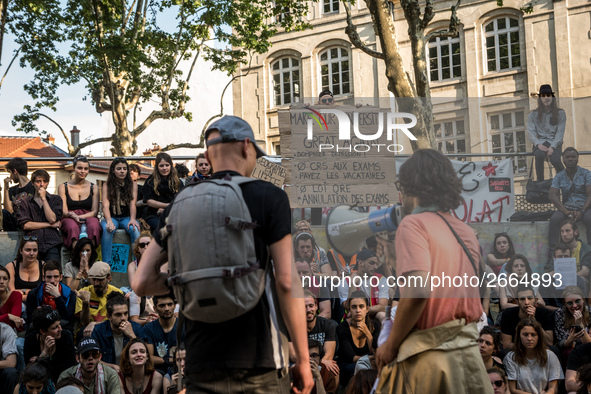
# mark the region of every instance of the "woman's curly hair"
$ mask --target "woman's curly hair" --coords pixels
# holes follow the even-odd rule
[[[436,205],[441,211],[448,211],[457,208],[462,202],[461,191],[462,193],[462,183],[448,158],[438,151],[431,149],[422,149],[415,152],[400,168],[398,179],[403,190],[406,195],[418,198],[420,206],[427,207],[425,206]]]

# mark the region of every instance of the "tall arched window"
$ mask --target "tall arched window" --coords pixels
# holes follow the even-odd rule
[[[496,19],[485,25],[484,30],[484,34],[486,53],[486,68],[488,72],[502,71],[514,68],[521,67],[519,21],[517,18],[507,17],[502,17]]]
[[[427,46],[428,50],[429,63],[429,70],[430,80],[433,82],[446,80],[461,77],[461,58],[460,41],[459,37],[449,38],[443,38],[435,37],[430,40]]]
[[[273,94],[273,102],[275,106],[281,106],[299,102],[301,93],[300,84],[300,63],[298,59],[291,57],[284,57],[279,59],[271,64],[271,74]]]
[[[350,78],[350,68],[349,53],[347,49],[340,47],[333,47],[327,49],[320,53],[321,90],[331,90],[334,95],[341,95],[351,93]]]

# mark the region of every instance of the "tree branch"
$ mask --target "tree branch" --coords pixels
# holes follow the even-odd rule
[[[201,140],[199,144],[187,143],[170,144],[165,147],[158,150],[152,150],[151,155],[152,156],[160,152],[164,152],[175,149],[182,148],[203,148],[205,143]]]
[[[43,117],[47,119],[55,125],[56,125],[66,140],[68,147],[68,151],[71,155],[74,150],[74,148],[71,144],[70,140],[61,126],[54,120],[50,117],[42,113],[37,112],[39,113],[36,114]]]
[[[422,25],[421,25],[423,29],[427,27],[427,26],[431,21],[435,15],[435,13],[433,9],[433,5],[432,0],[426,0],[425,10],[424,11],[422,21]]]
[[[141,26],[138,26],[141,18],[143,20],[141,11],[143,7],[143,0],[140,0],[137,5],[135,15],[133,26],[133,37],[131,42],[134,44],[136,43],[138,35],[141,29],[143,35],[144,22]],[[134,8],[132,3],[132,5],[130,8],[130,13],[133,8]],[[135,4],[135,0],[134,0],[134,4]]]
[[[6,77],[6,76],[12,65],[17,58],[23,46],[21,45],[18,49],[8,66],[1,80],[0,81],[0,89]],[[1,52],[0,54],[1,56]]]
[[[457,15],[457,11],[460,5],[461,1],[462,0],[458,0],[456,4],[451,7],[451,11],[450,22],[447,30],[434,31],[430,33],[425,36],[425,41],[428,42],[434,38],[452,38],[457,36],[459,29],[460,21]]]
[[[125,16],[122,21],[122,35],[125,33],[126,27],[132,12],[132,10],[136,7],[134,7],[137,1],[138,0],[134,0],[129,9],[129,10]],[[123,11],[124,9],[125,11],[125,0],[122,0]]]
[[[348,35],[349,39],[354,46],[370,56],[381,59],[386,59],[383,53],[375,51],[369,48],[361,39],[357,32],[357,28],[354,24],[352,20],[351,12],[350,7],[348,0],[342,0],[347,16],[347,26],[344,32]]]
[[[73,156],[77,154],[84,148],[91,145],[102,142],[112,142],[113,140],[114,135],[112,135],[108,137],[103,137],[84,142],[79,144],[77,148],[75,148],[73,153],[71,155]]]

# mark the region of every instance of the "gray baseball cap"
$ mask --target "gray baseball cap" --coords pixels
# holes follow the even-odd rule
[[[244,120],[238,117],[227,115],[213,123],[207,128],[205,132],[206,146],[208,147],[220,143],[240,141],[244,141],[248,137],[253,144],[257,153],[257,158],[266,155],[266,154],[256,143],[253,131],[249,124]],[[207,141],[208,134],[214,130],[219,131],[220,137]]]

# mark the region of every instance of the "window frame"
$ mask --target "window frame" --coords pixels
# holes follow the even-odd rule
[[[482,25],[482,38],[484,66],[485,74],[492,73],[500,73],[515,70],[523,69],[523,57],[522,59],[523,50],[521,42],[522,40],[522,33],[521,29],[522,25],[521,19],[515,15],[501,15],[491,19]],[[507,46],[508,48],[507,57],[510,66],[506,68],[501,68],[500,44],[499,41],[501,35],[507,35]],[[488,37],[494,37],[495,69],[489,69],[489,60],[487,41]],[[514,55],[511,55],[511,46],[515,43],[511,41],[511,33],[518,33],[517,38],[519,65],[514,67],[513,60]],[[504,29],[498,29],[498,21],[504,19],[506,24]],[[489,32],[486,31],[487,26],[493,24],[493,30]],[[517,26],[511,27],[511,20],[517,20]]]
[[[528,143],[526,127],[527,127],[527,120],[524,108],[515,108],[501,111],[487,113],[487,129],[489,137],[489,148],[491,153],[520,153],[527,152]],[[513,157],[513,174],[518,175],[527,174],[527,159],[524,155],[523,157]],[[509,133],[512,133],[513,152],[506,152],[505,135]],[[517,133],[522,133],[523,137],[523,146],[521,151],[519,148]],[[500,147],[493,147],[493,137],[499,134],[499,139]],[[492,129],[492,117],[498,117],[498,128]],[[511,115],[511,123],[510,127],[505,127],[506,115]],[[521,113],[523,124],[517,125],[517,113]],[[521,161],[523,170],[519,170]]]
[[[428,77],[430,82],[435,83],[445,82],[462,79],[463,73],[463,65],[462,59],[463,55],[462,50],[462,45],[459,31],[457,36],[444,38],[436,37],[434,38],[435,42],[427,41],[426,50],[427,59]],[[446,45],[449,47],[449,52],[448,56],[450,60],[450,72],[452,76],[449,78],[442,78],[442,59],[445,58],[441,56],[442,46]],[[437,51],[438,75],[438,79],[434,81],[431,77],[431,62],[430,49],[435,47]],[[459,50],[459,60],[460,74],[457,76],[453,75],[454,64],[453,59],[454,54],[452,50],[454,44],[458,44]]]
[[[350,95],[353,93],[352,76],[353,69],[352,69],[350,48],[345,47],[341,45],[332,45],[321,49],[318,53],[319,77],[318,81],[319,87],[319,92],[328,89],[333,93],[335,97]],[[339,88],[338,92],[334,87],[333,80],[332,66],[331,65],[335,63],[339,65]],[[324,65],[328,65],[328,72],[327,76],[328,80],[328,85],[323,85],[323,78],[322,69]],[[346,70],[347,76],[347,82],[343,82],[343,72],[344,72],[342,64],[345,60],[348,64],[348,69]],[[333,49],[337,49],[339,54],[337,58],[333,58],[331,52]],[[343,93],[343,85],[348,84],[348,92]],[[327,53],[327,60],[321,60],[323,53]],[[342,51],[346,51],[346,57],[342,57]]]
[[[297,57],[292,54],[287,54],[273,59],[269,64],[270,86],[271,108],[277,108],[299,103],[303,97],[302,92],[302,75],[301,58]],[[285,95],[284,86],[285,86],[284,77],[286,73],[289,73],[290,79],[290,102],[284,102]],[[275,82],[275,75],[279,75],[280,80],[279,83],[280,91],[279,96],[281,100],[280,104],[276,103]],[[295,82],[293,76],[293,72],[298,71],[298,84],[299,92],[296,98],[294,86]],[[283,60],[289,59],[289,66],[286,68],[283,67]],[[279,64],[279,69],[275,70],[273,68],[275,64]],[[298,66],[293,66],[293,60],[298,62]]]
[[[465,117],[459,117],[455,118],[436,120],[433,122],[433,126],[438,149],[442,153],[452,155],[466,153],[471,153],[469,150],[469,135],[466,131],[466,121]],[[457,141],[464,139],[465,147],[464,152],[457,152]],[[452,124],[452,134],[449,136],[445,136],[445,132],[446,128],[445,125],[450,123]],[[463,122],[464,125],[463,130],[464,130],[463,134],[457,134],[458,127],[458,122]],[[454,152],[449,152],[446,145],[449,141],[454,143]],[[436,125],[440,125],[441,137],[437,137]],[[441,143],[441,149],[439,146]]]
[[[321,11],[321,15],[334,15],[339,13],[340,11],[340,0],[324,0],[320,3]],[[325,11],[325,9],[328,4],[330,11]],[[336,5],[336,10],[334,9],[335,7]]]

